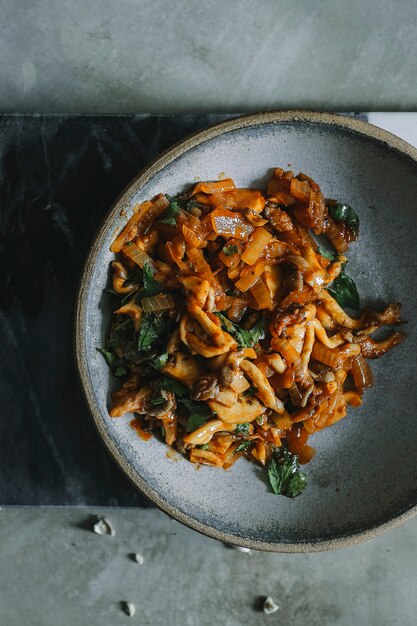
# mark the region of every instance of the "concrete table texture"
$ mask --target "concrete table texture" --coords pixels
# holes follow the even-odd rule
[[[289,0],[192,1],[140,0],[73,2],[0,0],[0,110],[4,112],[124,113],[227,112],[303,107],[330,110],[409,110],[417,108],[417,17],[415,0],[386,1],[330,0],[293,2]],[[121,610],[120,601],[134,601],[137,610],[131,624],[203,626],[215,623],[226,626],[276,624],[323,626],[413,626],[417,621],[416,545],[417,519],[367,543],[336,552],[306,555],[242,554],[188,530],[155,510],[105,510],[116,530],[116,537],[98,536],[90,531],[97,509],[9,509],[0,511],[0,626],[115,626],[129,619]],[[270,594],[281,608],[269,617],[259,611],[261,598]],[[142,553],[146,562],[140,566],[128,558],[133,551]]]
[[[155,510],[63,510],[9,509],[0,512],[0,625],[5,626],[116,626],[129,619],[123,612],[120,602],[127,601],[136,604],[136,614],[129,623],[153,626],[228,626],[277,624],[288,626],[415,626],[417,610],[417,588],[415,575],[417,518],[379,538],[340,551],[311,554],[242,553],[188,529]],[[91,513],[106,515],[114,526],[115,536],[98,536],[91,531],[95,518]],[[280,608],[275,614],[266,615],[261,611],[262,602],[269,594]],[[132,560],[132,553],[140,553],[144,559],[142,566]]]
[[[0,0],[1,29],[0,108],[3,112],[107,112],[126,113],[221,112],[250,111],[271,108],[311,108],[331,110],[409,110],[417,107],[416,0],[349,0],[298,0],[245,0],[226,2],[222,0],[125,0],[57,1],[47,0],[27,1]]]

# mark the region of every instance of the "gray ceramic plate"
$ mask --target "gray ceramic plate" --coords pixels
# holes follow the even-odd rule
[[[217,539],[253,548],[275,551],[314,551],[342,546],[368,538],[407,519],[416,511],[417,489],[416,445],[417,441],[417,385],[415,349],[416,341],[416,279],[417,151],[397,137],[360,121],[330,114],[291,111],[257,114],[228,121],[198,134],[173,147],[139,174],[114,206],[93,243],[81,283],[76,322],[76,352],[81,379],[95,424],[109,451],[135,485],[165,512],[191,527]],[[361,218],[360,241],[351,247],[350,274],[356,278],[363,303],[403,302],[408,339],[372,366],[377,384],[366,393],[364,407],[350,411],[347,419],[311,438],[318,454],[306,468],[309,485],[303,495],[293,500],[273,495],[267,486],[264,471],[243,459],[227,472],[206,466],[200,469],[179,457],[167,458],[167,448],[155,439],[144,443],[129,427],[130,416],[112,421],[107,412],[109,393],[113,384],[103,359],[95,350],[102,345],[110,315],[101,293],[107,282],[111,240],[126,220],[119,215],[123,208],[129,216],[133,205],[161,191],[174,194],[197,179],[216,179],[223,171],[241,186],[261,185],[270,167],[290,165],[317,180],[326,196],[340,199],[356,208]]]

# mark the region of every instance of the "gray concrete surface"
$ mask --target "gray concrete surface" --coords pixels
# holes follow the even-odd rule
[[[337,110],[409,110],[417,107],[416,0],[349,0],[243,0],[226,2],[222,0],[118,0],[63,1],[49,0],[0,0],[1,29],[0,34],[0,110],[7,112],[220,112],[302,107]]]
[[[371,541],[339,551],[306,555],[290,555],[261,553],[243,554],[187,529],[156,510],[98,510],[71,509],[63,510],[10,509],[0,511],[0,625],[5,626],[112,626],[128,623],[145,625],[184,626],[264,626],[271,624],[290,626],[415,626],[417,610],[417,585],[415,572],[417,519]],[[114,537],[95,535],[91,530],[93,520],[92,513],[102,513],[108,516],[117,532]],[[280,608],[274,615],[265,615],[259,610],[260,598],[270,594]],[[130,601],[136,605],[136,615],[130,619],[121,610],[120,601]],[[128,555],[140,552],[145,560],[143,566],[133,562]]]

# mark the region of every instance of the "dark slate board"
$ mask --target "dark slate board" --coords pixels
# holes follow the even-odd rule
[[[95,232],[115,199],[134,176],[159,153],[185,136],[230,116],[221,115],[151,116],[77,116],[5,115],[0,118],[0,505],[75,505],[148,506],[149,502],[136,492],[109,456],[100,441],[85,404],[75,368],[73,354],[73,322],[75,298],[82,265]]]
[[[73,359],[73,319],[75,298],[82,265],[95,232],[115,199],[134,176],[159,153],[186,135],[215,123],[227,116],[29,116],[8,115],[0,117],[0,345],[2,355],[0,368],[0,505],[102,505],[147,506],[147,500],[138,494],[111,459],[99,440],[83,398]]]

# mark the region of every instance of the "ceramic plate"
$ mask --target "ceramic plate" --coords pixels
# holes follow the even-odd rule
[[[311,551],[343,546],[372,536],[410,517],[417,507],[417,471],[415,447],[417,441],[416,288],[417,151],[399,138],[359,120],[336,115],[292,111],[262,113],[230,120],[191,137],[170,149],[139,174],[112,208],[93,244],[81,280],[76,321],[76,354],[82,383],[97,429],[107,448],[133,483],[160,508],[183,523],[214,538],[252,548],[276,551]],[[241,458],[228,472],[207,466],[198,468],[178,455],[167,455],[168,448],[157,440],[142,441],[129,426],[131,415],[112,420],[108,415],[109,394],[115,388],[104,361],[95,348],[102,345],[110,317],[108,298],[101,293],[109,281],[110,243],[126,220],[121,211],[130,216],[133,205],[162,191],[173,195],[197,179],[214,180],[222,173],[233,178],[239,186],[262,186],[269,170],[277,166],[305,172],[319,183],[326,197],[335,197],[355,207],[362,221],[359,241],[351,246],[349,270],[357,282],[363,305],[402,301],[404,318],[408,320],[406,341],[372,365],[376,383],[366,394],[362,408],[350,410],[346,419],[310,438],[318,454],[306,468],[309,486],[296,500],[273,495],[268,487],[264,470]]]

